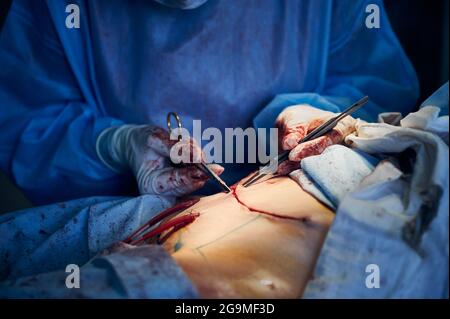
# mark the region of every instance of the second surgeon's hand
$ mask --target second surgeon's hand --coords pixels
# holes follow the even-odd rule
[[[321,154],[327,147],[333,144],[341,143],[347,135],[351,134],[355,129],[356,120],[351,115],[344,118],[329,132],[322,136],[304,143],[298,144],[300,140],[313,130],[321,125],[328,120],[337,115],[334,113],[318,109],[308,105],[294,105],[283,110],[278,117],[275,124],[280,131],[279,138],[279,145],[282,150],[290,150],[289,156],[289,160],[284,162],[279,165],[277,173],[283,175],[287,174],[292,171],[298,169],[300,160],[309,156]]]
[[[158,127],[146,125],[125,125],[109,128],[102,132],[97,140],[97,153],[102,161],[113,170],[119,171],[131,170],[136,178],[138,185],[141,194],[153,194],[173,196],[181,196],[186,195],[202,187],[209,177],[193,165],[178,167],[171,166],[170,154],[173,147],[178,150],[190,155],[188,159],[184,158],[184,163],[202,158],[203,154],[200,147],[191,139],[185,139],[181,141],[171,140],[168,132]],[[223,167],[214,164],[208,166],[219,176],[223,171]]]

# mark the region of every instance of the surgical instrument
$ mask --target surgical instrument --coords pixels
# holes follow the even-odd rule
[[[334,128],[340,120],[351,114],[367,103],[369,99],[367,95],[349,107],[341,113],[327,121],[312,131],[300,140],[298,144],[306,142],[324,135]],[[290,150],[288,150],[283,152],[271,160],[270,163],[262,167],[249,178],[243,185],[245,187],[249,186],[260,180],[266,180],[276,176],[275,173],[280,163],[286,161],[289,157]]]
[[[227,184],[213,171],[209,168],[207,164],[202,160],[200,163],[194,163],[197,167],[199,169],[206,174],[213,180],[226,192],[231,192],[231,190]],[[181,121],[179,116],[177,113],[173,112],[169,112],[167,115],[167,126],[169,130],[169,133],[173,133],[172,132],[171,118],[174,117],[177,124],[179,130],[181,131],[182,127]],[[180,141],[182,137],[180,132],[178,136],[178,141]]]

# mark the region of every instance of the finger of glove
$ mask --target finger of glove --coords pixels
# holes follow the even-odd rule
[[[306,104],[301,104],[288,107],[280,113],[275,122],[275,126],[282,130],[284,127],[289,128],[301,123],[306,123],[311,121],[316,118],[329,117],[333,116],[334,113],[327,111],[321,110]]]
[[[299,142],[307,133],[308,127],[308,123],[302,123],[304,124],[299,124],[293,127],[285,128],[287,129],[282,130],[281,136],[280,147],[284,150],[290,150],[294,148]]]
[[[168,131],[158,127],[152,127],[148,129],[144,128],[146,129],[139,134],[147,134],[146,141],[146,145],[153,150],[159,155],[164,157],[168,157],[170,153],[170,149],[179,141],[176,139],[170,139],[170,135]]]
[[[299,162],[304,158],[309,156],[318,155],[322,153],[328,146],[335,144],[341,143],[347,135],[351,134],[355,129],[356,120],[349,116],[340,121],[335,128],[323,136],[307,142],[298,145],[290,152],[289,156],[289,160]],[[315,121],[315,123],[311,122],[311,130],[320,125],[321,120]]]
[[[297,106],[292,106],[285,109],[276,119],[275,126],[280,130],[279,135],[280,136],[279,145],[283,150],[289,150],[294,148],[300,141],[303,138],[312,130],[320,125],[328,119],[333,116],[334,113],[317,109],[308,105],[299,105]]]
[[[341,132],[333,129],[333,130],[323,136],[317,138],[307,142],[297,145],[289,154],[289,161],[300,162],[304,158],[311,156],[321,154],[329,145],[340,143],[343,139]]]
[[[281,142],[281,148],[284,150],[290,150],[296,147],[301,140],[308,134],[320,126],[328,120],[331,117],[327,114],[322,117],[313,119],[306,123],[300,124],[296,126],[288,128],[285,132]]]
[[[201,148],[195,140],[189,137],[183,138],[180,142],[176,139],[171,139],[168,131],[158,127],[153,127],[150,129],[145,129],[144,134],[147,134],[147,138],[146,145],[149,147],[159,155],[165,157],[170,157],[173,163],[177,164],[182,163],[188,164],[191,163],[200,163],[205,157]]]
[[[337,123],[336,127],[333,129],[340,132],[342,136],[342,138],[344,138],[348,135],[355,131],[355,127],[357,122],[357,120],[351,116],[347,116]]]
[[[198,145],[194,139],[191,138],[186,140],[182,140],[173,145],[169,153],[170,158],[172,162],[177,164],[182,163],[187,164],[196,163],[200,163],[206,159],[203,152],[199,145]]]
[[[298,169],[299,167],[299,162],[295,162],[287,160],[287,161],[282,162],[278,167],[277,172],[277,174],[282,175],[286,175],[293,171]]]
[[[147,184],[143,190],[144,192],[162,195],[173,196],[181,196],[186,195],[202,187],[208,179],[208,176],[201,170],[194,166],[187,166],[189,167],[177,168],[172,168],[172,167],[153,172]],[[223,171],[225,169],[220,165],[212,164],[208,166],[219,176]]]
[[[295,146],[294,143],[302,138],[307,133],[307,129],[306,122],[299,119],[297,119],[297,114],[294,109],[295,108],[290,107],[283,111],[278,117],[275,122],[275,126],[279,131],[278,138],[279,136],[279,147],[285,150],[293,148]],[[291,148],[290,145],[294,145]]]

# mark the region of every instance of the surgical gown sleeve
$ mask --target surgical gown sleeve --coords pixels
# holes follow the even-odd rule
[[[14,1],[2,31],[0,41],[0,169],[6,172],[35,204],[39,204],[96,194],[116,193],[110,188],[117,184],[113,180],[119,178],[97,159],[95,151],[95,140],[100,131],[109,126],[121,123],[118,120],[105,116],[95,99],[87,95],[89,83],[80,85],[68,60],[64,49],[57,37],[54,22],[50,17],[46,2],[42,1],[18,1]],[[67,14],[62,10],[61,15]]]
[[[315,107],[331,111],[338,112],[365,95],[369,96],[370,102],[354,115],[368,121],[376,121],[379,112],[396,111],[401,112],[405,115],[414,109],[419,92],[418,81],[414,70],[391,27],[384,9],[382,1],[363,1],[345,0],[335,1],[330,12],[322,13],[330,15],[330,24],[321,31],[322,37],[314,40],[326,42],[326,44],[310,48],[313,52],[308,58],[307,63],[316,66],[314,70],[314,82],[318,82],[313,88],[303,92],[281,94],[276,96],[257,116],[254,120],[255,127],[271,127],[279,113],[287,106],[298,104],[309,104]],[[366,7],[371,4],[377,5],[379,9],[380,28],[367,28],[366,19],[372,12],[366,12]]]

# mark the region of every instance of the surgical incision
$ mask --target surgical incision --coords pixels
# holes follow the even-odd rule
[[[223,297],[282,298],[295,298],[301,296],[306,284],[309,280],[324,238],[333,218],[333,213],[327,208],[303,190],[288,177],[279,177],[245,188],[240,184],[234,185],[232,194],[221,193],[182,203],[180,213],[174,215],[170,209],[160,216],[155,217],[154,224],[165,218],[167,219],[151,232],[151,236],[159,235],[159,241],[183,269],[194,283],[203,297],[219,298]]]

